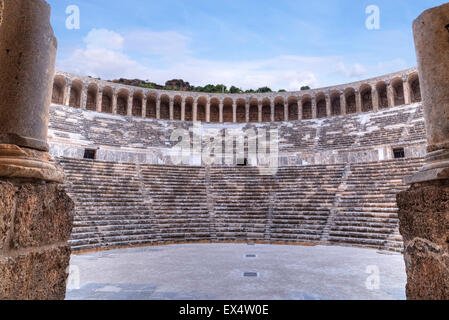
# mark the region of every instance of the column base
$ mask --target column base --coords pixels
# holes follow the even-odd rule
[[[426,163],[423,168],[421,168],[419,172],[414,175],[410,177],[406,177],[403,181],[407,184],[419,183],[423,182],[439,180],[449,179],[449,149],[440,149],[440,150],[429,152],[426,157]]]
[[[0,177],[14,178],[35,179],[51,182],[55,182],[62,183],[64,180],[64,174],[61,168],[60,168],[55,164],[51,162],[51,157],[47,152],[24,148],[9,144],[0,144]]]
[[[415,184],[408,190],[397,195],[397,203],[399,208],[400,232],[404,240],[404,255],[408,280],[407,287],[407,299],[412,300],[449,300],[449,180],[442,180]]]

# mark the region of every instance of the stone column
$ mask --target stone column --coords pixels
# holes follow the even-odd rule
[[[185,111],[186,103],[185,98],[182,98],[181,107],[181,121],[185,121]]]
[[[206,106],[206,122],[209,123],[210,123],[210,113],[211,105],[210,100],[208,100]]]
[[[64,104],[65,106],[69,106],[70,104],[71,89],[72,83],[69,79],[67,82],[67,85],[64,99]]]
[[[193,111],[192,109],[193,114],[192,116],[193,122],[196,122],[198,119],[197,111],[198,109],[198,102],[196,99],[193,104]]]
[[[427,132],[428,151],[425,166],[415,175],[405,180],[413,185],[410,189],[397,195],[397,201],[399,209],[400,231],[404,240],[404,255],[408,279],[407,288],[407,299],[449,300],[449,116],[449,31],[449,3],[441,6],[425,11],[414,22],[413,27],[423,101]]]
[[[390,80],[387,85],[387,93],[388,107],[394,107],[395,105],[394,92],[393,88],[392,83]]]
[[[97,95],[97,99],[96,110],[97,112],[101,112],[102,110],[102,104],[103,90],[102,88],[98,88]]]
[[[80,105],[80,106],[82,110],[86,110],[87,108],[87,97],[88,85],[83,83],[81,91],[81,95],[80,100],[81,98]]]
[[[161,101],[159,96],[156,100],[156,119],[161,119]]]
[[[233,113],[233,123],[237,123],[237,106],[236,101],[233,101],[232,107]]]
[[[147,96],[145,95],[143,95],[142,102],[142,118],[145,118],[147,113]]]
[[[405,105],[407,105],[411,103],[410,88],[409,84],[407,80],[407,77],[404,77],[403,79],[403,83],[404,101]]]
[[[48,152],[47,135],[57,43],[50,25],[50,7],[44,0],[1,0],[0,5],[0,300],[29,300],[64,299],[65,295],[67,274],[66,270],[69,265],[71,250],[67,243],[72,229],[72,221],[73,203],[59,185],[65,179],[62,170],[52,162]]]
[[[262,109],[263,111],[263,104],[262,102],[258,102],[258,121],[260,124],[263,120]]]
[[[312,109],[312,119],[316,119],[317,117],[317,108],[316,101],[315,97],[312,97],[311,101]]]
[[[346,100],[344,92],[340,95],[340,101],[341,115],[346,115],[347,112],[346,107]]]
[[[356,90],[355,92],[356,102],[356,111],[357,113],[361,113],[362,111],[362,103],[361,94],[360,90]]]
[[[172,97],[170,97],[169,102],[169,114],[170,120],[174,120],[174,98]]]
[[[222,123],[224,122],[224,117],[223,113],[224,103],[222,99],[219,104],[219,122]]]
[[[132,116],[133,102],[133,93],[131,92],[128,97],[127,104],[127,114],[128,116]]]
[[[379,109],[379,95],[375,86],[373,89],[372,87],[372,95],[373,107],[373,111],[378,111]]]
[[[284,102],[284,121],[289,121],[289,106],[288,102]]]
[[[326,109],[327,117],[331,116],[332,114],[331,107],[331,103],[329,94],[326,94],[325,98],[326,104]]]
[[[302,100],[300,99],[298,99],[298,120],[302,120],[303,119],[302,104]]]
[[[245,106],[245,122],[248,123],[250,122],[250,108],[249,101],[246,101]]]
[[[274,122],[275,120],[275,104],[273,100],[270,105],[271,118],[271,122]]]

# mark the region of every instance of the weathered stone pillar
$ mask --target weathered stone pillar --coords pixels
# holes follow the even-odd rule
[[[147,96],[145,95],[143,95],[142,102],[142,110],[141,117],[144,118],[146,117],[147,111],[146,112],[147,108]]]
[[[237,106],[236,101],[233,101],[232,107],[233,113],[233,123],[237,123]]]
[[[80,100],[81,98],[80,105],[80,106],[82,110],[86,110],[87,103],[88,85],[89,84],[83,84],[82,87],[81,91],[81,95]]]
[[[387,84],[387,93],[388,107],[394,107],[395,105],[394,89],[391,81],[390,80]]]
[[[112,97],[112,114],[117,114],[117,103],[118,95],[116,91],[114,91]]]
[[[169,114],[170,120],[174,120],[174,98],[172,97],[170,97],[169,102]]]
[[[340,101],[341,115],[346,115],[347,112],[346,107],[346,100],[344,92],[340,95]]]
[[[298,111],[298,119],[296,120],[302,120],[302,102],[299,98],[297,103]]]
[[[284,102],[284,121],[289,121],[289,106],[288,102]]]
[[[13,299],[63,299],[65,295],[67,274],[66,270],[69,265],[71,250],[67,243],[72,227],[72,219],[73,203],[58,184],[64,180],[63,172],[52,162],[48,153],[47,134],[57,43],[50,25],[50,7],[44,0],[0,0],[0,7],[0,300]]]
[[[72,83],[70,79],[68,79],[67,82],[66,90],[64,98],[65,99],[63,104],[66,106],[68,106],[70,105],[71,89]]]
[[[379,109],[379,95],[375,86],[374,88],[373,86],[372,91],[372,95],[373,107],[373,111],[376,111],[376,113]]]
[[[181,107],[181,121],[185,121],[185,111],[186,103],[185,98],[182,98]]]
[[[361,94],[360,90],[356,90],[355,92],[356,102],[356,111],[357,113],[361,113],[362,111],[362,103]]]
[[[262,109],[263,111],[263,104],[261,100],[259,103],[258,101],[258,121],[260,124],[263,120]]]
[[[193,122],[196,122],[198,118],[198,102],[196,99],[193,104],[193,111],[192,109],[193,114],[192,116]]]
[[[275,105],[274,101],[271,101],[270,108],[271,116],[270,120],[271,118],[271,122],[274,122],[275,120]]]
[[[101,112],[102,110],[102,103],[103,93],[103,89],[99,87],[97,93],[97,101],[96,110],[97,112]]]
[[[224,114],[223,116],[224,103],[222,99],[219,104],[219,122],[222,123],[224,122]]]
[[[312,109],[312,119],[316,119],[317,117],[317,108],[316,101],[315,97],[312,97],[311,101]]]
[[[425,11],[414,22],[413,27],[426,124],[427,129],[428,153],[425,166],[414,176],[405,180],[413,185],[410,189],[398,195],[397,200],[399,209],[400,231],[404,239],[404,254],[408,279],[407,288],[407,299],[449,299],[449,34],[448,30],[449,18],[449,3],[441,6]]]
[[[404,101],[405,105],[407,105],[411,103],[410,87],[408,82],[407,80],[407,76],[406,76],[404,77],[403,78],[403,83]]]
[[[245,104],[245,122],[248,123],[250,122],[250,106],[249,101],[246,101]]]
[[[156,101],[156,119],[161,119],[161,101],[159,96]]]
[[[331,106],[330,95],[328,94],[327,93],[325,97],[326,103],[326,109],[327,117],[331,116],[332,114]]]
[[[133,92],[130,92],[127,100],[127,116],[132,116],[133,102],[134,98],[133,100]]]
[[[210,123],[210,113],[211,105],[210,100],[208,100],[206,106],[206,122],[209,123]]]

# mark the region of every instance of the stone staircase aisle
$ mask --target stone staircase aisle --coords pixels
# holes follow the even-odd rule
[[[329,234],[328,239],[330,243],[349,245],[355,245],[397,251],[402,251],[402,239],[398,230],[398,221],[396,201],[396,195],[408,187],[403,183],[403,178],[417,172],[424,162],[420,159],[408,159],[406,160],[395,160],[376,163],[352,164],[350,168],[350,174],[347,180],[346,190],[342,192]]]
[[[211,241],[211,222],[209,216],[208,201],[206,192],[205,177],[205,168],[199,167],[181,167],[167,166],[141,165],[141,174],[146,193],[150,198],[152,211],[156,220],[155,227],[159,230],[160,238],[162,243],[180,242],[188,242]]]
[[[276,201],[273,212],[271,232],[271,240],[283,242],[310,242],[314,243],[319,242],[333,206],[335,197],[344,172],[344,165],[334,165],[332,166],[283,167],[279,169],[276,177],[278,185]]]
[[[149,211],[144,202],[144,198],[140,190],[135,164],[100,162],[85,160],[61,158],[56,160],[63,167],[66,175],[66,183],[68,192],[74,201],[76,213],[74,219],[74,227],[70,243],[74,251],[124,246],[150,244],[155,241],[157,232]]]
[[[261,242],[265,240],[270,227],[269,219],[270,211],[270,197],[273,189],[276,183],[273,176],[265,176],[260,174],[258,168],[250,167],[212,167],[210,170],[210,185],[215,201],[215,218],[216,236],[218,241]]]

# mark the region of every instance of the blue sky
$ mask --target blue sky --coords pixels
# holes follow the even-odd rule
[[[354,81],[404,69],[416,65],[411,25],[413,21],[423,10],[445,3],[437,0],[388,0],[321,0],[317,1],[287,0],[229,0],[217,1],[195,0],[186,1],[174,0],[47,0],[52,7],[52,24],[59,44],[57,66],[59,70],[97,77],[108,80],[121,77],[148,80],[163,84],[166,80],[181,78],[194,85],[217,84],[235,85],[244,89],[256,88],[267,85],[274,89],[298,90],[301,85],[320,87]],[[71,4],[80,8],[80,30],[70,30],[66,29],[66,9]],[[380,8],[380,30],[367,30],[365,22],[368,17],[365,11],[370,4]]]

